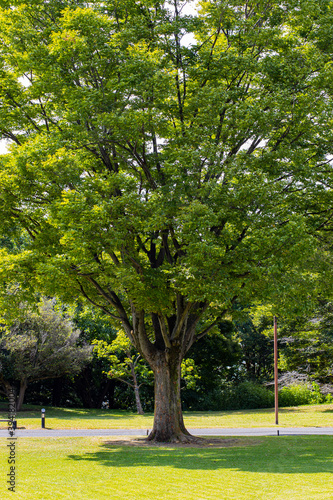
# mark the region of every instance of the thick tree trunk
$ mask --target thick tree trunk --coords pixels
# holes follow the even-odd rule
[[[181,359],[179,355],[173,355],[164,353],[160,353],[151,365],[153,369],[155,377],[155,401],[154,424],[153,428],[147,439],[151,441],[166,442],[190,442],[198,440],[190,435],[186,429],[184,424],[181,406],[180,387],[181,365]]]
[[[17,402],[17,411],[20,411],[24,400],[25,393],[28,383],[28,382],[26,378],[23,378],[20,382],[20,388],[18,397]]]

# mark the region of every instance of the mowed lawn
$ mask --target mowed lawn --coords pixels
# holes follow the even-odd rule
[[[121,500],[125,499],[136,500],[271,500],[320,500],[333,498],[333,436],[293,436],[275,437],[225,439],[234,446],[200,448],[186,447],[128,447],[121,442],[98,437],[80,438],[19,438],[17,444],[17,488],[15,494],[6,491],[6,474],[8,466],[6,462],[6,439],[0,439],[0,499],[35,500],[68,499],[97,500],[104,499]]]
[[[46,407],[46,427],[53,429],[79,429],[83,428],[92,429],[96,428],[131,429],[151,429],[153,421],[153,414],[147,414],[142,416],[129,412],[118,410],[103,410],[52,408]],[[221,412],[184,412],[185,423],[188,428],[246,427],[275,427],[274,409],[262,409],[260,410],[249,410]],[[327,405],[303,406],[280,409],[279,418],[279,427],[305,426],[333,426],[333,404]],[[27,429],[36,429],[41,427],[41,408],[28,405],[17,415],[18,427],[23,427]],[[0,412],[0,419],[5,419],[7,415],[6,407],[4,403]],[[0,428],[6,429],[6,424],[0,422]]]

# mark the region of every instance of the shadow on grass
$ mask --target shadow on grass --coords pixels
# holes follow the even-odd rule
[[[69,420],[81,419],[90,420],[104,419],[109,418],[115,420],[127,420],[136,418],[139,414],[132,412],[134,413],[124,410],[111,410],[91,409],[63,408],[49,407],[45,406],[47,418],[53,418]],[[41,404],[38,408],[24,408],[20,411],[16,413],[25,418],[31,418],[40,417],[40,413],[42,406]],[[0,415],[5,414],[7,416],[8,408],[0,405]],[[154,415],[151,413],[147,413],[139,418],[150,418]]]
[[[59,409],[55,408],[50,408],[49,413],[48,411],[50,417],[57,418],[75,419],[80,418],[89,420],[110,418],[116,420],[125,420],[137,417],[139,415],[133,412],[133,413],[123,410],[112,410],[90,409],[73,409],[69,408],[67,409],[63,408]],[[148,413],[142,416],[145,417],[150,417],[153,415]]]
[[[208,448],[199,448],[151,447],[147,448],[139,447],[120,446],[111,442],[104,443],[98,452],[81,455],[69,455],[67,460],[94,462],[107,467],[162,467],[192,470],[208,470],[231,469],[252,472],[287,474],[294,474],[333,473],[333,459],[332,454],[333,436],[305,436],[299,437],[259,438],[252,438],[256,446],[248,446],[241,443],[236,447]]]

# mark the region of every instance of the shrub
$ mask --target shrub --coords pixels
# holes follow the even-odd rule
[[[316,404],[329,403],[333,402],[332,394],[324,395],[321,391],[319,385],[314,382],[310,386],[306,384],[296,384],[288,386],[283,387],[279,392],[279,405],[282,407],[303,405],[310,404]]]
[[[256,384],[252,382],[243,382],[237,386],[230,392],[228,400],[228,405],[230,409],[246,409],[265,408],[269,408],[274,406],[274,394],[263,386]]]
[[[244,382],[236,386],[225,386],[220,390],[213,391],[205,396],[204,400],[202,402],[201,410],[210,410],[214,411],[247,409],[264,408],[274,407],[274,394],[266,388],[252,382]]]
[[[183,400],[185,410],[213,411],[271,408],[274,407],[274,392],[261,385],[251,382],[244,382],[237,385],[225,385],[221,388],[217,388],[204,394],[200,394],[193,392],[192,397],[185,397]],[[283,387],[279,392],[279,407],[297,406],[309,404],[332,403],[333,399],[331,394],[326,395],[322,394],[318,385],[314,383],[310,386],[303,383]]]
[[[283,407],[303,405],[309,404],[311,403],[312,393],[311,389],[305,384],[296,384],[294,385],[286,386],[282,388],[279,392],[279,406]]]

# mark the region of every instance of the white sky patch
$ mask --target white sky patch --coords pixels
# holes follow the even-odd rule
[[[181,7],[181,14],[184,15],[194,15],[196,12],[196,0],[192,1],[191,0],[184,2],[184,3]]]
[[[4,154],[8,152],[8,142],[5,140],[0,140],[0,154]]]
[[[195,38],[193,34],[191,33],[189,33],[185,35],[181,38],[180,44],[185,47],[189,47],[195,43]]]
[[[31,84],[31,75],[29,80],[28,76],[24,75],[20,77],[19,76],[18,81],[25,87],[29,87]]]

